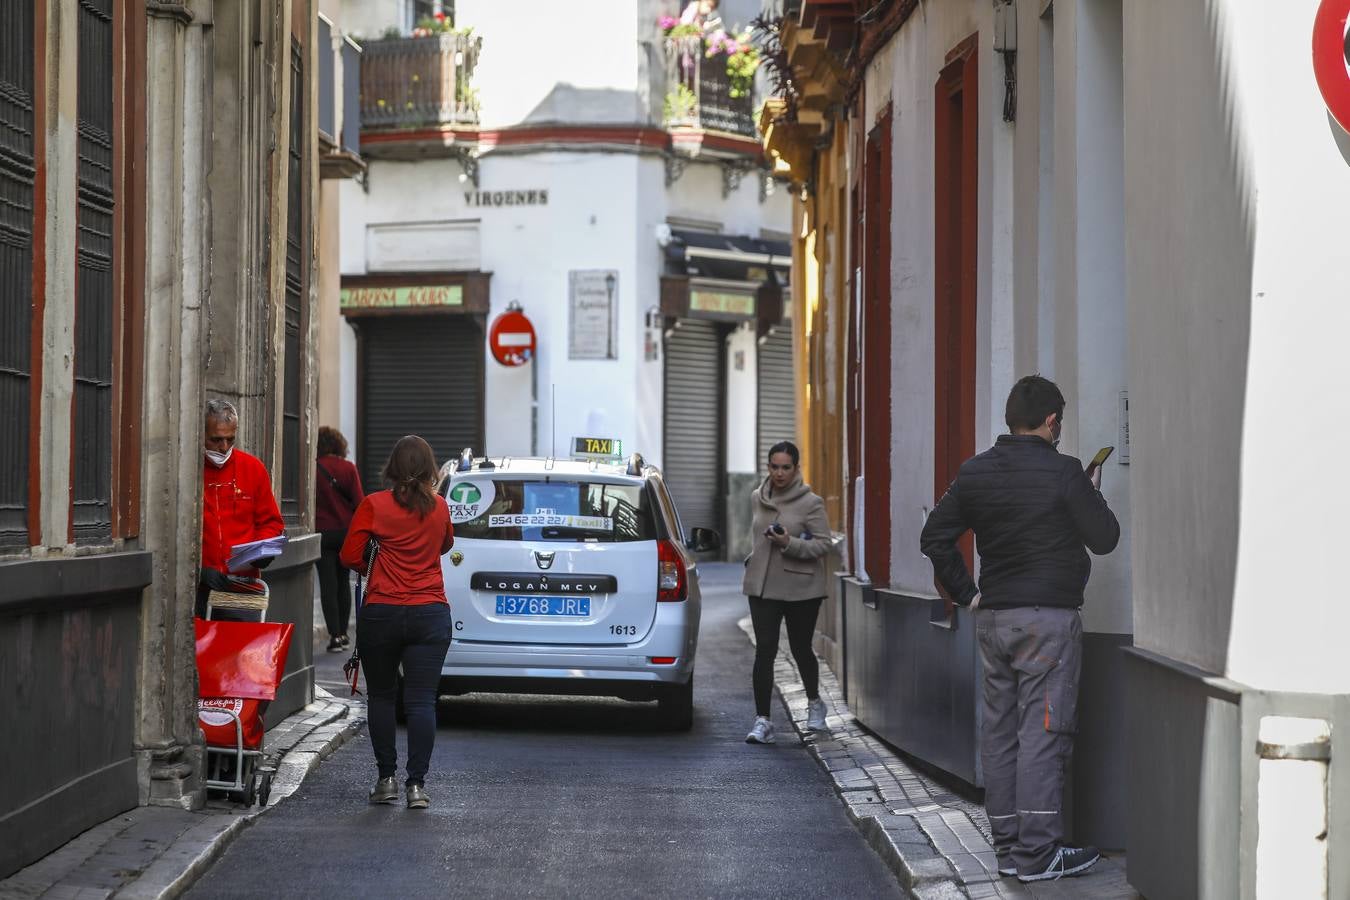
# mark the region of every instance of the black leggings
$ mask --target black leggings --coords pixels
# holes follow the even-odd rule
[[[774,677],[773,669],[778,652],[780,625],[786,619],[790,650],[799,670],[808,699],[818,699],[819,667],[812,648],[812,638],[823,598],[801,601],[784,601],[751,596],[749,602],[756,646],[752,683],[757,716],[769,716]]]
[[[321,554],[316,564],[320,586],[321,599],[326,628],[331,638],[348,633],[352,603],[349,570],[340,563],[339,553],[346,534],[346,530],[321,531]]]

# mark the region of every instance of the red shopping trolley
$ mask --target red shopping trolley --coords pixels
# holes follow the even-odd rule
[[[263,716],[280,683],[294,627],[291,623],[244,622],[196,619],[196,656],[199,678],[198,719],[206,744],[206,787],[222,791],[246,806],[265,805],[271,788],[271,772],[260,771],[264,740]]]

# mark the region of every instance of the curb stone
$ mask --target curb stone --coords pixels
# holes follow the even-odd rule
[[[339,699],[316,685],[314,701],[267,732],[264,768],[274,768],[272,791],[266,807],[246,809],[221,801],[210,801],[204,810],[191,811],[164,807],[138,807],[94,827],[0,883],[0,900],[95,898],[105,900],[173,900],[186,892],[254,820],[295,792],[311,771],[361,730],[365,722],[365,704],[359,701]]]

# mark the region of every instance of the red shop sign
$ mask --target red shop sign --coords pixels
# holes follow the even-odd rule
[[[1350,133],[1350,67],[1347,62],[1347,19],[1350,15],[1350,0],[1323,0],[1315,19],[1312,46],[1313,68],[1318,85],[1329,111],[1340,126]]]
[[[497,317],[491,324],[488,337],[491,354],[498,363],[510,367],[518,367],[533,359],[536,348],[536,335],[532,323],[518,308],[511,308]]]

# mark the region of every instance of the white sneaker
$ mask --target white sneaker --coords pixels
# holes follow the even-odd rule
[[[774,726],[768,717],[758,716],[745,741],[747,743],[770,744],[775,743]]]
[[[822,699],[818,698],[809,702],[808,707],[807,726],[808,730],[817,731],[823,731],[827,730],[826,720],[827,712],[826,705]]]

